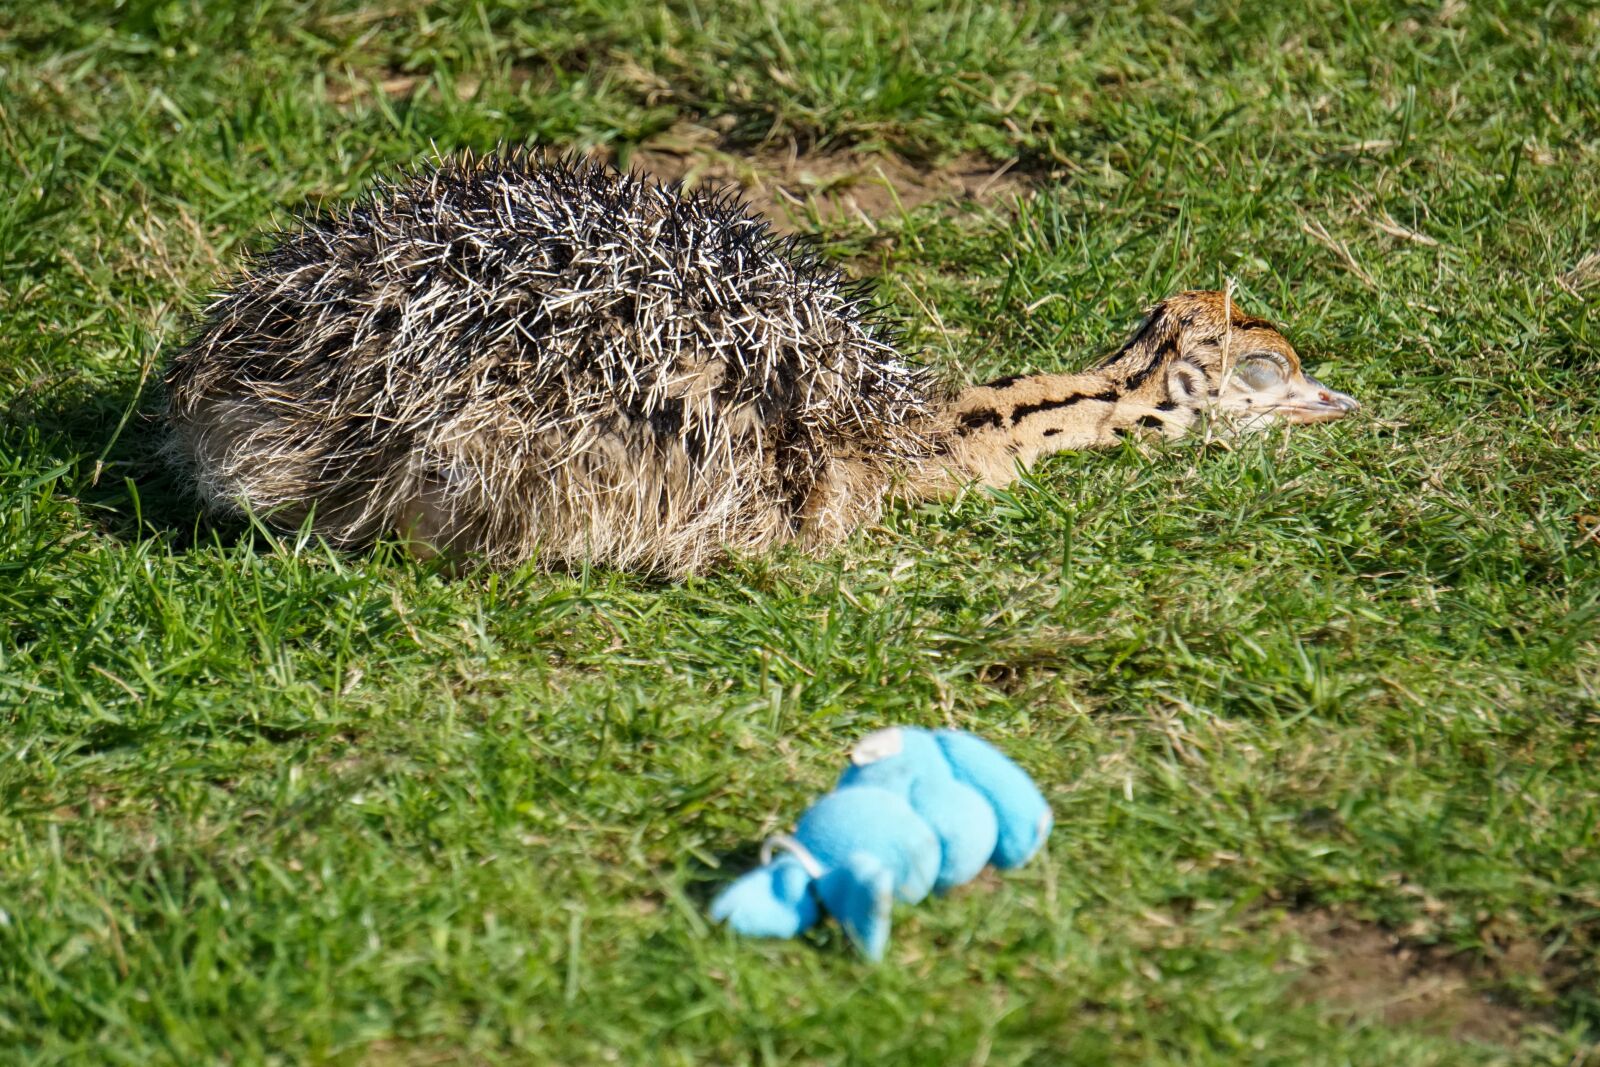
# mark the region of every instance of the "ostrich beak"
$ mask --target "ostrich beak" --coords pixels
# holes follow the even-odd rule
[[[1347,394],[1334,390],[1307,376],[1305,380],[1308,388],[1297,390],[1290,402],[1281,410],[1287,421],[1299,424],[1317,423],[1338,420],[1360,407],[1359,402]]]

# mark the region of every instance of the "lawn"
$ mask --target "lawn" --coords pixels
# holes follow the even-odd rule
[[[0,1063],[275,1063],[1600,1064],[1600,1023],[1600,8],[1585,2],[911,2],[304,0],[12,3],[0,5]],[[709,577],[670,584],[609,572],[449,575],[394,552],[340,553],[304,536],[206,520],[160,460],[160,368],[239,253],[299,209],[352,199],[376,175],[440,151],[505,142],[594,152],[700,181],[737,180],[785,227],[806,232],[906,319],[910,343],[951,382],[1088,365],[1168,291],[1233,283],[1240,303],[1281,323],[1317,375],[1366,405],[1346,422],[1223,445],[1191,441],[1053,458],[1011,490],[896,511],[832,553],[741,558]],[[832,781],[852,740],[888,722],[965,726],[994,739],[1034,774],[1057,813],[1046,856],[898,914],[887,959],[865,965],[832,927],[791,942],[738,941],[707,921],[707,900]]]

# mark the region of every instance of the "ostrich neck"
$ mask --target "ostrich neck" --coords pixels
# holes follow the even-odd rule
[[[942,433],[947,450],[912,480],[918,496],[941,496],[971,481],[997,487],[1014,481],[1018,470],[1053,452],[1114,446],[1130,433],[1150,433],[1170,437],[1181,436],[1193,422],[1205,390],[1203,382],[1189,386],[1202,396],[1175,398],[1165,369],[1165,351],[1137,352],[1131,345],[1088,372],[1060,375],[1049,374],[1004,379],[964,390],[947,405]]]

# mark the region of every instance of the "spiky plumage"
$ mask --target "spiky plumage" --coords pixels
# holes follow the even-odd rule
[[[516,154],[448,160],[380,186],[354,207],[308,220],[257,255],[207,309],[199,336],[174,359],[168,379],[174,445],[205,500],[224,509],[245,506],[291,525],[314,513],[313,528],[337,544],[359,544],[394,531],[439,549],[507,566],[535,557],[556,565],[584,560],[670,574],[694,571],[729,550],[757,549],[791,537],[840,490],[829,470],[855,456],[914,463],[932,453],[926,427],[932,408],[924,372],[897,356],[895,331],[862,289],[794,241],[782,240],[733,197],[691,193],[585,162]],[[834,521],[853,526],[859,493],[853,488]]]

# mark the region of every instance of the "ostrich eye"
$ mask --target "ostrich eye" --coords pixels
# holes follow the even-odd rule
[[[1239,363],[1235,372],[1236,377],[1249,389],[1258,391],[1281,385],[1287,377],[1287,365],[1281,358],[1271,353],[1259,353],[1246,356]]]

